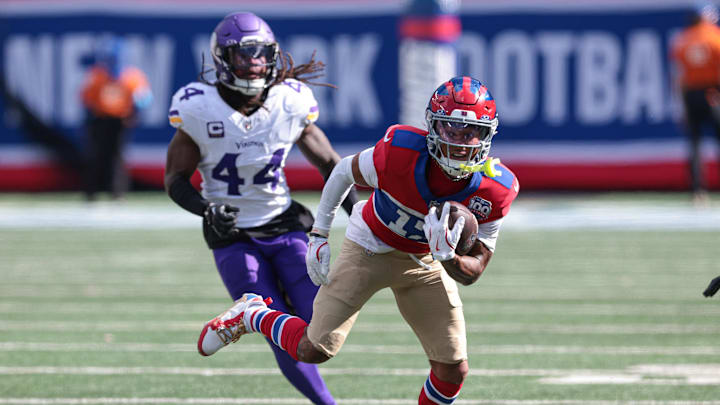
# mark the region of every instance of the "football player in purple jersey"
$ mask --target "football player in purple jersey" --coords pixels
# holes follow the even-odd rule
[[[211,83],[202,78],[183,87],[174,95],[169,113],[170,124],[177,129],[168,149],[164,183],[169,195],[179,206],[203,218],[204,237],[213,254],[218,271],[232,299],[237,301],[248,290],[272,299],[271,308],[295,315],[309,322],[312,316],[312,303],[318,289],[311,281],[306,270],[307,234],[313,222],[312,213],[291,198],[283,170],[290,149],[295,144],[326,180],[340,159],[324,133],[315,123],[318,117],[318,106],[307,83],[320,75],[324,65],[313,58],[306,64],[294,66],[291,57],[280,50],[273,33],[265,21],[251,13],[234,13],[225,17],[213,31],[210,44],[217,80]],[[280,348],[271,343],[278,365],[286,378],[314,404],[336,404],[315,365],[296,361]],[[197,192],[189,180],[197,169],[202,175],[202,192]],[[353,193],[344,200],[343,206],[349,214],[358,198]]]

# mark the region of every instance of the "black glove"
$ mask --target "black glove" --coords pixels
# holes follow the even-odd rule
[[[711,281],[706,289],[702,294],[706,297],[712,297],[720,288],[720,276],[715,278]]]
[[[222,204],[210,203],[207,207],[204,213],[204,217],[207,223],[216,234],[222,238],[227,237],[238,231],[235,225],[237,219],[236,213],[240,210],[236,207],[228,204]]]

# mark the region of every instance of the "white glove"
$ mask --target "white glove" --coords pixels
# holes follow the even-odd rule
[[[465,217],[459,217],[451,230],[448,229],[448,224],[450,204],[444,203],[442,210],[441,216],[438,220],[435,206],[431,207],[424,220],[423,230],[428,241],[433,258],[440,261],[446,261],[455,258],[455,249],[462,233],[465,221]]]
[[[306,262],[307,272],[312,282],[317,286],[328,284],[328,278],[330,258],[330,247],[327,238],[317,235],[312,235],[309,237],[308,248],[306,255]]]

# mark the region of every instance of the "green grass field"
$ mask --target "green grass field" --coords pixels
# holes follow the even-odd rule
[[[601,196],[520,198],[511,213],[527,219],[503,229],[490,267],[475,286],[461,287],[467,321],[471,372],[456,404],[674,404],[697,405],[720,404],[720,295],[708,300],[700,294],[711,278],[720,275],[720,224],[716,222],[717,206],[695,214],[681,196]],[[226,309],[230,303],[194,220],[161,194],[137,194],[121,205],[105,203],[90,208],[73,195],[0,195],[0,404],[308,404],[277,371],[268,346],[255,334],[207,359],[196,353],[196,338],[205,321]],[[397,312],[390,292],[377,294],[363,310],[342,352],[320,368],[339,404],[415,404],[429,367],[416,339]],[[582,208],[587,198],[607,208],[608,216],[629,206],[668,207],[668,223],[681,211],[701,225],[678,228],[673,226],[593,227],[576,226],[547,229],[531,225],[574,201]],[[335,229],[331,238],[334,250],[340,245],[343,229]],[[148,215],[144,224],[130,224],[125,218]],[[304,193],[299,198],[312,206],[318,195]],[[189,227],[176,218],[189,219]]]

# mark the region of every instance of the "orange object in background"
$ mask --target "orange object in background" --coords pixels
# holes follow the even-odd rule
[[[702,21],[686,29],[678,37],[672,49],[672,56],[678,63],[680,70],[678,79],[683,89],[700,89],[720,84],[720,27],[708,21]]]
[[[93,67],[89,72],[87,80],[82,92],[82,98],[86,107],[92,111],[94,115],[121,118],[128,118],[133,114],[134,104],[133,95],[137,92],[146,90],[149,86],[147,79],[143,72],[136,68],[130,67],[123,70],[117,79],[113,78],[104,67]]]

